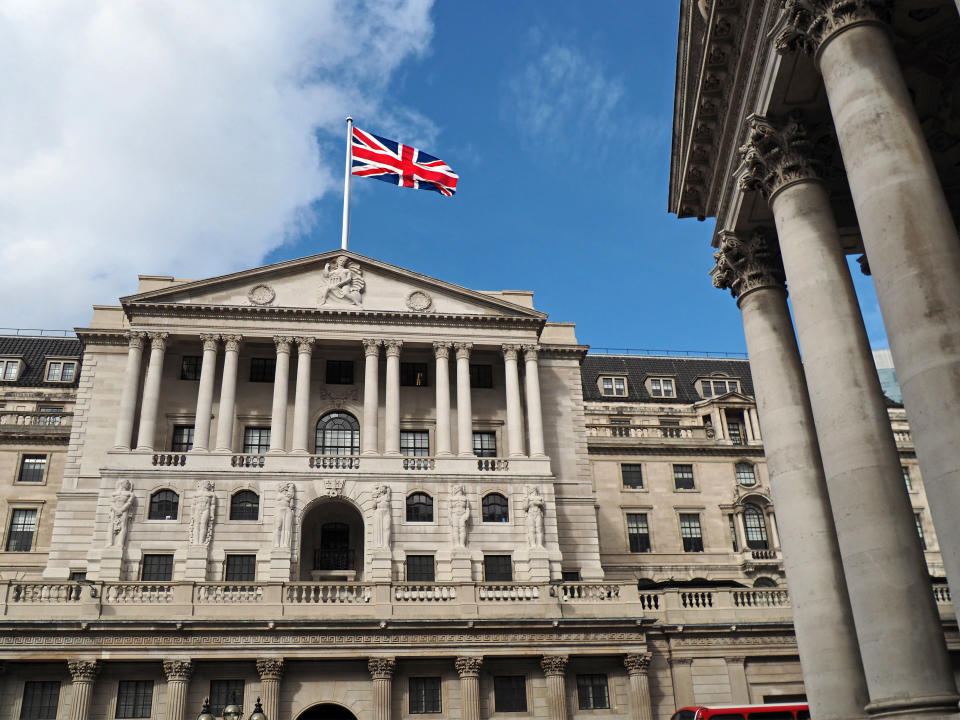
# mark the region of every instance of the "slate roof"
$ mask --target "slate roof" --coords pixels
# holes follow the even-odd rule
[[[710,358],[588,354],[582,362],[581,371],[584,401],[657,403],[670,402],[693,403],[702,400],[695,386],[695,381],[699,378],[718,373],[740,380],[741,394],[754,396],[752,380],[748,361],[744,359]],[[600,392],[597,381],[599,376],[608,374],[626,374],[628,395],[624,397],[603,396]],[[647,376],[675,378],[676,398],[656,398],[649,395],[644,384]]]
[[[43,379],[47,357],[64,357],[80,359],[82,354],[80,341],[74,338],[25,337],[17,336],[0,336],[0,357],[18,356],[24,361],[25,367],[21,372],[17,381],[0,381],[0,389],[7,387],[76,387],[79,376],[79,368],[72,383],[47,382]]]

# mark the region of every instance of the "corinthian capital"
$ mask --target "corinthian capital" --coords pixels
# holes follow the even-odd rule
[[[827,42],[839,32],[857,24],[884,24],[889,22],[893,0],[779,0],[784,11],[786,26],[775,38],[775,48],[781,53],[798,51],[818,54]]]
[[[394,658],[370,658],[368,661],[368,669],[373,679],[390,679],[394,673],[396,662]]]
[[[284,658],[261,658],[256,661],[256,667],[262,680],[269,679],[277,680],[281,679],[284,671]]]
[[[277,354],[278,353],[289,353],[291,344],[293,341],[293,337],[287,336],[282,336],[278,335],[273,337]]]
[[[99,663],[95,661],[68,661],[68,668],[71,678],[74,683],[81,682],[93,682],[100,668]]]
[[[568,656],[544,656],[541,661],[541,666],[546,676],[557,675],[564,675],[568,664]]]
[[[505,360],[517,361],[518,354],[521,349],[521,345],[509,344],[503,344],[501,347]]]
[[[469,359],[473,345],[472,343],[454,343],[454,347],[456,352],[456,357],[458,360],[463,359]]]
[[[456,658],[455,665],[457,672],[460,677],[475,677],[479,675],[479,671],[482,664],[483,658],[474,656],[466,656]]]
[[[151,343],[151,348],[154,349],[165,350],[167,341],[170,333],[164,332],[152,332],[148,333]]]
[[[814,143],[810,140],[806,127],[796,116],[779,125],[762,116],[752,115],[748,119],[748,133],[747,142],[739,148],[741,164],[745,171],[739,181],[740,190],[759,190],[769,199],[789,184],[801,181],[821,180],[820,170],[822,163],[814,154]]]
[[[242,341],[242,335],[224,335],[220,337],[224,343],[225,351],[238,352]]]
[[[433,342],[433,347],[435,359],[448,359],[451,347],[451,343],[447,342]]]
[[[384,340],[385,353],[386,357],[400,357],[403,342],[402,340],[394,339],[390,339],[388,340]]]
[[[783,288],[785,279],[779,252],[777,245],[764,231],[759,229],[741,236],[729,231],[721,231],[719,248],[714,254],[716,265],[712,272],[714,286],[720,289],[729,289],[734,298],[738,298],[753,290],[764,287]]]
[[[215,351],[217,350],[220,337],[218,334],[201,334],[200,338],[202,345],[204,351]]]
[[[168,682],[173,681],[188,681],[192,675],[193,669],[193,663],[189,660],[164,660],[162,664],[164,672]]]
[[[362,343],[365,356],[371,356],[378,357],[382,343],[382,341],[377,339],[362,339]]]
[[[130,348],[143,349],[144,345],[144,341],[146,337],[146,333],[142,332],[130,331],[125,334],[128,340],[129,346]]]
[[[303,354],[312,354],[312,350],[315,339],[314,337],[296,337],[295,340],[298,347],[298,353]]]
[[[651,653],[633,653],[628,654],[624,658],[624,665],[630,675],[646,675],[652,658]]]

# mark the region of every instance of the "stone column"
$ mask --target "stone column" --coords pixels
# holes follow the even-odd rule
[[[151,343],[151,351],[149,363],[145,380],[137,446],[137,450],[153,451],[156,438],[156,426],[159,404],[164,355],[168,333],[148,333]]]
[[[400,354],[403,342],[399,340],[384,340],[386,359],[385,419],[384,451],[386,455],[400,455],[400,411],[399,407],[400,361]]]
[[[823,79],[866,252],[909,421],[955,607],[960,609],[960,530],[955,510],[960,504],[960,458],[953,433],[944,430],[955,426],[960,412],[960,239],[909,91],[897,61],[887,26],[888,12],[880,2],[865,2],[854,11],[827,13],[840,2],[833,0],[806,17],[798,17],[795,8],[787,15],[792,24],[782,35],[781,48],[801,46],[814,51]]]
[[[279,720],[278,707],[279,689],[284,669],[284,658],[263,658],[256,661],[256,665],[261,681],[261,694],[263,711],[268,720]]]
[[[114,449],[127,450],[131,448],[132,435],[140,378],[140,371],[145,334],[141,332],[128,332],[127,336],[129,345],[123,388],[118,411],[119,418],[116,432]]]
[[[461,720],[480,720],[479,701],[479,672],[483,657],[458,657],[455,661],[455,666],[460,678],[461,696]]]
[[[650,653],[632,653],[624,656],[624,664],[628,672],[630,687],[630,703],[634,720],[652,720],[652,709],[649,688],[648,671],[652,656]]]
[[[684,657],[670,658],[671,675],[675,705],[677,709],[695,704],[695,698],[692,675],[692,658]]]
[[[506,416],[507,422],[509,457],[524,457],[524,451],[521,403],[517,358],[520,347],[516,345],[503,345],[502,349],[504,357],[505,370]]]
[[[725,659],[731,691],[731,699],[734,704],[750,704],[749,686],[746,677],[745,668],[745,656],[726,656]]]
[[[568,660],[568,656],[542,656],[541,665],[546,679],[549,720],[568,720],[567,710],[565,676]]]
[[[97,674],[100,668],[98,661],[68,661],[68,668],[72,682],[72,691],[71,706],[69,714],[69,720],[87,720],[89,716],[90,704],[93,686]]]
[[[538,369],[538,352],[539,346],[535,345],[524,345],[525,369],[527,412],[527,420],[530,450],[530,457],[545,457],[543,433],[543,426]]]
[[[436,456],[451,456],[450,400],[449,355],[451,344],[442,342],[433,342],[435,361],[436,407]]]
[[[231,452],[233,448],[233,436],[239,349],[242,339],[241,335],[225,335],[221,337],[224,342],[225,351],[220,400],[218,411],[216,450],[222,452]]]
[[[373,683],[373,720],[390,720],[391,714],[392,690],[392,678],[396,664],[395,658],[370,658],[368,662],[368,669],[371,675]]]
[[[772,549],[780,549],[781,546],[775,513],[773,507],[766,507],[765,513],[770,541]]]
[[[186,705],[188,685],[193,671],[193,666],[191,660],[164,660],[162,664],[167,681],[167,701],[166,720],[185,720],[187,710]]]
[[[195,418],[194,439],[193,450],[205,452],[209,447],[213,396],[216,372],[216,364],[219,339],[219,335],[211,334],[201,334],[200,338],[202,343],[203,352]]]
[[[868,711],[911,714],[922,711],[956,712],[957,694],[940,623],[913,518],[883,396],[829,200],[809,151],[811,144],[804,127],[795,120],[779,127],[762,118],[753,117],[743,160],[746,172],[741,181],[743,189],[760,189],[769,199],[780,241],[780,249],[792,297],[795,320],[819,446],[870,699]]]
[[[472,347],[472,343],[455,343],[456,359],[458,441],[458,456],[463,457],[470,457],[474,455],[473,448],[472,411],[469,364]]]
[[[378,373],[379,369],[379,354],[382,341],[373,339],[362,339],[365,359],[363,430],[361,434],[362,450],[363,455],[376,455],[379,451],[378,441],[379,385]]]
[[[749,550],[747,543],[744,520],[743,517],[743,509],[741,505],[735,508],[734,513],[733,513],[735,529],[739,546],[741,552],[745,552]]]
[[[311,337],[296,337],[296,341],[298,348],[298,362],[295,392],[295,398],[292,451],[296,453],[306,454],[308,450],[308,431],[310,407],[310,396],[312,349],[315,339]]]
[[[289,384],[290,346],[293,341],[293,337],[275,336],[276,359],[271,420],[270,452],[277,453],[284,451],[285,445],[287,410]]]

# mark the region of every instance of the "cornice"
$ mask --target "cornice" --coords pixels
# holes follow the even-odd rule
[[[129,344],[125,329],[104,329],[82,328],[75,328],[75,333],[83,346],[90,345],[97,345],[120,346],[127,347]]]
[[[763,446],[756,446],[734,445],[728,446],[694,447],[681,445],[663,446],[617,445],[605,443],[616,439],[605,438],[587,437],[588,455],[632,455],[680,456],[693,455],[701,456],[746,457],[764,458]]]
[[[590,347],[589,345],[567,345],[539,344],[539,359],[567,359],[571,358],[581,360],[585,357]]]

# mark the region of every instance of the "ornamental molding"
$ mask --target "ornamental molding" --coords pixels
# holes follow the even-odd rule
[[[334,497],[341,497],[345,482],[345,478],[326,478],[323,480],[324,496],[333,498]]]
[[[263,680],[281,680],[284,670],[284,658],[262,658],[256,660],[256,667],[262,681]]]
[[[126,332],[125,336],[128,342],[130,348],[139,349],[143,349],[146,336],[146,333],[142,332]]]
[[[417,312],[427,312],[433,307],[433,298],[428,292],[421,290],[413,290],[406,295],[405,302],[406,307],[412,311]]]
[[[625,667],[630,675],[646,675],[648,671],[652,658],[652,653],[632,653],[625,656],[623,661]]]
[[[391,339],[387,340],[383,340],[383,344],[385,349],[385,357],[399,357],[403,346],[403,341],[398,339]]]
[[[453,344],[456,354],[457,360],[465,359],[469,360],[473,345],[472,343],[458,342]]]
[[[394,673],[397,661],[393,658],[370,658],[368,661],[368,669],[372,678],[375,679],[387,680],[391,679]]]
[[[785,276],[777,243],[761,228],[749,233],[739,234],[724,230],[719,233],[720,242],[718,250],[713,254],[716,265],[711,272],[714,287],[721,289],[728,289],[734,298],[740,299],[749,292],[763,288],[785,289]]]
[[[204,352],[209,351],[217,352],[221,337],[217,334],[200,334],[200,338]]]
[[[193,669],[193,663],[189,660],[164,660],[162,663],[164,673],[168,682],[175,681],[189,681],[192,675]]]
[[[359,390],[355,389],[336,392],[325,389],[314,394],[317,398],[329,405],[334,406],[342,405],[348,402],[359,402]]]
[[[95,680],[100,668],[98,661],[75,660],[77,661],[68,661],[68,670],[74,683],[82,682],[91,683]]]
[[[242,335],[222,335],[221,338],[224,343],[225,352],[239,352],[240,346],[243,339]]]
[[[247,294],[248,300],[254,305],[260,306],[269,305],[273,303],[276,297],[276,292],[272,287],[266,284],[261,283],[252,287]]]
[[[305,354],[312,355],[313,344],[317,341],[314,337],[299,336],[294,338],[298,349],[298,354]]]
[[[273,337],[276,351],[278,354],[283,353],[289,354],[292,345],[294,341],[294,338],[290,336],[278,336]]]
[[[433,342],[434,358],[440,360],[445,360],[449,359],[449,356],[452,345],[450,342]]]
[[[151,349],[165,350],[169,336],[169,332],[149,332],[147,334],[150,339]]]
[[[458,657],[455,661],[455,666],[459,676],[462,678],[467,677],[478,677],[483,660],[482,657],[472,657]]]
[[[817,62],[826,43],[841,32],[857,25],[870,24],[886,25],[890,22],[893,0],[779,0],[782,7],[786,26],[779,32],[774,40],[774,46],[778,53],[801,52],[815,55]]]
[[[379,357],[380,347],[382,345],[382,341],[377,339],[362,339],[361,341],[364,351],[365,357]]]
[[[561,676],[565,674],[569,659],[568,656],[544,656],[541,660],[541,666],[543,671],[546,676]]]
[[[502,353],[505,359],[515,362],[521,349],[521,345],[511,344],[503,344],[501,347]]]
[[[782,123],[776,123],[765,117],[753,114],[747,118],[747,141],[739,148],[740,164],[738,185],[741,191],[759,190],[771,203],[775,194],[789,185],[798,182],[823,180],[822,172],[827,154],[826,135],[815,141],[811,140],[807,128],[798,116],[792,116]]]

